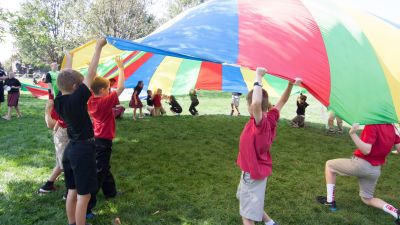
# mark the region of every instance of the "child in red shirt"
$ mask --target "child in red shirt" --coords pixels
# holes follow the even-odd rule
[[[354,176],[358,178],[360,190],[359,194],[363,202],[368,205],[381,209],[387,213],[391,214],[395,219],[396,224],[400,224],[399,211],[391,205],[378,198],[374,197],[374,193],[377,182],[381,172],[381,167],[385,162],[386,157],[390,153],[394,144],[398,152],[400,149],[400,138],[396,133],[394,125],[390,124],[386,124],[366,125],[361,134],[361,139],[356,132],[360,126],[358,124],[354,124],[349,132],[350,136],[358,148],[355,150],[351,159],[337,159],[326,161],[325,173],[327,189],[327,196],[318,196],[317,201],[322,204],[327,205],[332,211],[336,211],[336,203],[334,193],[335,191],[336,175]]]
[[[98,188],[96,193],[92,193],[90,201],[88,205],[87,218],[92,217],[92,211],[91,211],[96,204],[96,194],[101,187],[105,196],[109,198],[114,197],[117,193],[114,179],[110,169],[110,161],[112,149],[112,141],[115,136],[115,119],[113,109],[119,102],[118,96],[123,92],[125,79],[124,74],[124,68],[123,63],[120,57],[116,57],[116,60],[119,71],[118,83],[115,91],[110,92],[110,83],[108,79],[101,77],[96,77],[91,86],[92,91],[94,95],[88,100],[88,109],[92,119],[94,130],[96,157]]]
[[[156,93],[153,97],[154,111],[154,116],[157,116],[164,115],[166,112],[163,107],[161,101],[163,97],[162,93],[162,89],[158,88]]]
[[[48,193],[55,190],[54,182],[63,171],[62,159],[64,154],[64,151],[69,142],[67,131],[67,127],[64,121],[58,115],[54,108],[54,97],[49,89],[49,99],[46,105],[45,116],[45,120],[48,128],[53,130],[53,139],[55,147],[56,159],[56,165],[54,168],[50,177],[47,181],[38,191],[40,193]]]
[[[240,205],[240,214],[245,225],[252,224],[256,221],[262,221],[267,225],[277,225],[264,211],[264,202],[267,179],[271,174],[272,170],[272,162],[270,152],[270,148],[276,135],[276,128],[279,117],[279,112],[288,100],[294,83],[289,83],[287,88],[276,105],[271,110],[267,93],[262,87],[262,80],[266,70],[262,68],[257,68],[254,89],[247,94],[247,101],[251,117],[249,121],[245,126],[240,137],[239,150],[237,161],[238,166],[242,169],[242,173],[237,193]],[[298,84],[302,81],[298,79],[295,84]]]

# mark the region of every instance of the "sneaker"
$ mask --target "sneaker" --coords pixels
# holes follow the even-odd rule
[[[397,219],[395,220],[395,224],[400,225],[400,212],[398,209],[397,214]]]
[[[329,129],[325,132],[327,132],[327,134],[334,134],[337,132],[333,129]]]
[[[97,214],[95,214],[92,212],[86,214],[86,219],[94,219],[96,215]]]
[[[38,193],[48,193],[54,191],[56,189],[54,185],[54,182],[48,181],[38,190]]]
[[[62,199],[65,200],[67,199],[68,191],[67,191],[62,195]]]
[[[331,202],[327,202],[327,198],[324,196],[319,196],[316,198],[317,202],[319,202],[321,204],[328,206],[332,212],[337,211],[336,203],[335,201]]]

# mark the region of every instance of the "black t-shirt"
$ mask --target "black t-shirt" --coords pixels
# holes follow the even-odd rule
[[[2,69],[0,69],[0,77],[5,77],[6,75],[5,71]],[[0,80],[0,86],[3,86],[3,80]]]
[[[136,95],[139,96],[143,88],[138,86],[137,85],[134,89],[134,92],[136,92]]]
[[[148,95],[146,99],[148,107],[149,106],[153,106],[154,104],[153,100],[151,95]]]
[[[85,84],[81,84],[72,94],[66,95],[57,96],[55,100],[54,105],[56,111],[62,119],[66,122],[67,126],[67,131],[69,139],[73,141],[82,140],[86,140],[94,137],[93,127],[88,113],[87,106],[88,101],[91,96],[91,92]]]
[[[49,72],[46,74],[45,83],[52,83],[52,78]]]
[[[305,113],[305,110],[306,108],[309,104],[305,102],[301,103],[300,104],[297,100],[297,109],[296,111],[297,115],[303,115],[304,117]]]
[[[8,79],[5,81],[5,85],[10,86],[21,87],[21,84],[19,80],[15,78],[10,78],[12,79]],[[15,93],[19,92],[19,88],[11,88],[11,90],[7,92],[10,93],[8,94]]]
[[[172,106],[170,107],[179,108],[181,107],[178,102],[177,102],[175,98],[171,98],[170,102],[168,103]]]

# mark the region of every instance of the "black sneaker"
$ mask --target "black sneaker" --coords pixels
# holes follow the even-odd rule
[[[330,210],[333,212],[337,211],[336,203],[335,201],[331,202],[327,202],[327,198],[324,196],[317,196],[316,200],[321,204],[328,206],[329,206]]]
[[[400,212],[398,209],[397,214],[397,219],[395,220],[395,224],[400,225]]]
[[[54,191],[56,189],[54,185],[54,182],[48,181],[38,190],[38,193],[48,193]]]

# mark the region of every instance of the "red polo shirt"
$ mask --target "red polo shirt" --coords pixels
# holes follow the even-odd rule
[[[154,95],[153,99],[154,107],[159,107],[163,106],[161,104],[161,95],[157,94],[155,95]]]
[[[110,95],[99,97],[95,97],[93,94],[90,98],[88,102],[88,110],[90,114],[92,119],[95,138],[99,138],[111,140],[115,137],[115,120],[113,112],[114,107],[119,104],[118,94],[114,91],[109,94]]]
[[[389,154],[393,146],[400,143],[400,137],[396,134],[394,126],[391,124],[379,124],[377,125],[366,125],[364,129],[361,134],[360,139],[365,142],[372,145],[371,152],[367,155],[365,155],[358,149],[355,150],[354,155],[367,161],[374,166],[378,166],[384,164],[386,156]]]
[[[245,126],[240,136],[239,151],[237,162],[242,171],[250,173],[250,177],[253,179],[263,179],[268,176],[272,174],[272,159],[270,153],[270,148],[274,139],[275,140],[277,123],[279,119],[279,112],[276,108],[272,108],[269,112],[263,114],[262,120],[260,121],[259,125],[256,125],[255,120],[252,116],[249,121]]]

